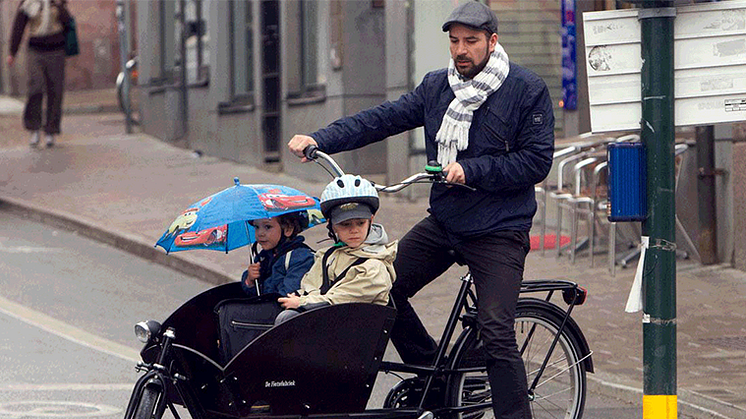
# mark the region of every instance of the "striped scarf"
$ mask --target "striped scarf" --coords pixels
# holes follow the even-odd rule
[[[491,94],[498,90],[509,74],[509,57],[498,42],[484,69],[472,79],[466,79],[457,72],[453,58],[449,61],[448,78],[449,84],[456,97],[449,105],[435,139],[438,146],[438,160],[443,167],[456,160],[457,152],[467,148],[469,141],[469,131],[473,117],[473,112],[481,106]]]

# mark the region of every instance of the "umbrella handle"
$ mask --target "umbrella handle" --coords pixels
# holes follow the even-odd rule
[[[249,247],[250,251],[250,263],[254,263],[256,255],[258,254],[257,249],[257,243],[255,242]],[[257,296],[261,296],[260,286],[258,278],[254,280]],[[246,222],[247,236],[248,238],[248,222]]]

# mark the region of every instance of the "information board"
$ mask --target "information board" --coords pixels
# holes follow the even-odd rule
[[[723,2],[691,5],[678,7],[674,24],[674,98],[676,126],[699,125],[746,121],[746,0],[733,0]],[[642,67],[640,22],[638,18],[639,8],[598,12],[583,13],[585,40],[585,48],[592,132],[639,130],[641,122],[641,71]]]

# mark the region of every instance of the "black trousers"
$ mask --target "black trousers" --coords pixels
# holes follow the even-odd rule
[[[42,121],[44,118],[44,133],[53,135],[60,133],[65,75],[65,57],[64,50],[44,51],[38,51],[30,48],[27,55],[28,87],[27,101],[23,115],[24,127],[30,131],[36,131],[42,129]],[[43,101],[46,95],[46,115],[43,119]]]
[[[514,328],[515,313],[526,256],[530,248],[528,232],[497,232],[466,239],[455,239],[447,234],[445,229],[430,215],[418,223],[400,240],[394,266],[398,276],[390,293],[398,311],[391,338],[403,362],[424,365],[430,365],[436,353],[436,342],[428,333],[408,300],[426,285],[446,271],[456,261],[449,250],[454,250],[463,257],[473,277],[478,299],[478,326],[481,339],[489,356],[488,369],[496,418],[530,418],[525,369],[517,347]]]

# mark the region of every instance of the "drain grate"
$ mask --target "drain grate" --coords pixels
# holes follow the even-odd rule
[[[726,336],[715,338],[700,339],[700,342],[720,347],[729,349],[742,350],[746,350],[746,335],[740,335],[736,336]]]

